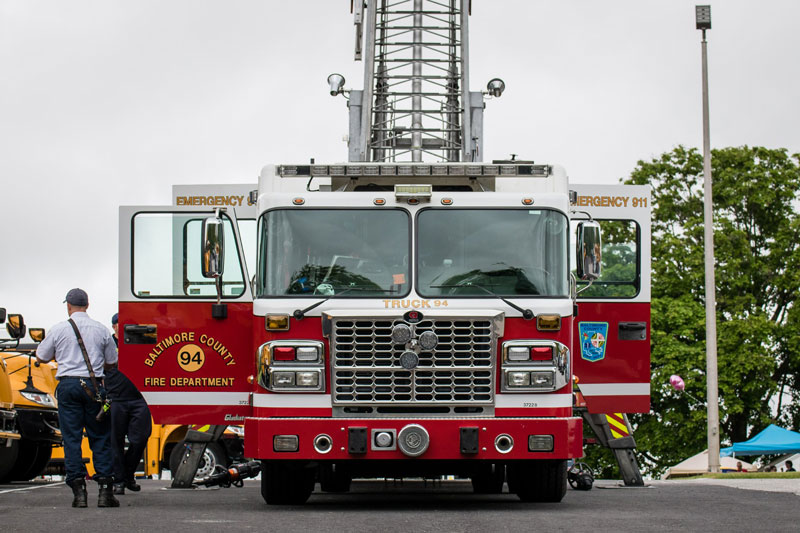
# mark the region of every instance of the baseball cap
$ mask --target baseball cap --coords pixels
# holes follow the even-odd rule
[[[111,320],[111,324],[113,325],[118,324],[118,313],[116,313],[112,316]]]
[[[79,288],[72,288],[67,294],[65,298],[64,302],[76,306],[81,307],[88,306],[88,297],[87,293],[83,290]]]

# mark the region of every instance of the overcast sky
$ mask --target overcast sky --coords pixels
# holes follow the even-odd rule
[[[330,98],[325,80],[332,71],[346,75],[346,88],[362,89],[362,64],[352,60],[354,34],[348,0],[148,0],[0,0],[0,306],[25,315],[28,325],[47,327],[67,317],[62,298],[70,287],[80,286],[90,293],[90,315],[107,324],[117,305],[118,205],[169,204],[172,184],[255,182],[263,164],[346,160],[347,111],[343,97]],[[503,97],[486,103],[484,160],[515,154],[537,162],[562,164],[576,183],[615,183],[629,174],[638,160],[653,158],[679,144],[701,147],[700,32],[694,29],[694,2],[679,0],[474,0],[470,26],[470,89],[479,91],[493,76],[504,78],[507,88]],[[800,59],[800,2],[793,0],[718,0],[711,3],[713,27],[709,35],[712,146],[762,145],[800,151]]]

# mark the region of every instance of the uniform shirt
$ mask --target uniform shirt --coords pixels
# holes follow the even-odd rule
[[[127,376],[116,368],[114,368],[105,373],[104,384],[109,398],[114,401],[128,401],[144,399],[141,393]]]
[[[71,376],[89,377],[89,372],[85,362],[75,332],[67,320],[53,326],[39,346],[36,353],[37,357],[44,361],[49,361],[55,358],[58,366],[56,377]],[[104,364],[115,364],[118,359],[116,348],[109,330],[102,324],[92,319],[84,312],[74,312],[71,317],[78,327],[95,374],[98,378],[104,376]]]

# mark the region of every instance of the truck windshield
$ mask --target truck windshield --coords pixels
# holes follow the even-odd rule
[[[407,294],[410,287],[409,257],[410,251],[410,220],[407,211],[396,209],[310,209],[278,209],[266,212],[260,221],[257,295],[261,297],[274,297],[287,295],[316,297],[341,295],[350,298],[390,294],[394,296]]]
[[[569,297],[568,260],[568,219],[563,213],[546,209],[427,209],[419,212],[417,229],[418,241],[418,291],[421,296],[432,297],[448,295],[492,298],[484,288],[503,296]]]

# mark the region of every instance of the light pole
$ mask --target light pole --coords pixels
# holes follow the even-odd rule
[[[711,160],[710,146],[709,115],[708,76],[706,30],[711,30],[711,5],[698,5],[696,9],[696,28],[702,31],[702,79],[704,174],[704,225],[706,316],[706,346],[707,410],[707,427],[709,472],[720,472],[719,439],[718,379],[717,368],[717,336],[716,329],[714,251],[713,228]]]

